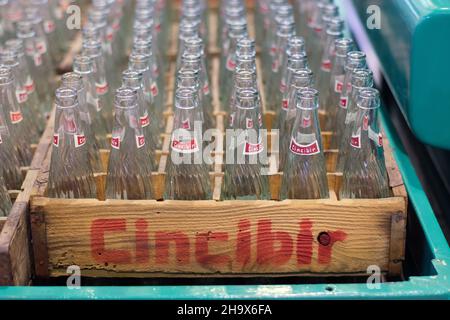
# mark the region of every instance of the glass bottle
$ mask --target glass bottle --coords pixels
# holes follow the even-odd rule
[[[290,75],[287,89],[283,96],[281,111],[279,119],[279,136],[280,138],[279,171],[283,171],[289,151],[289,147],[291,140],[291,136],[298,110],[297,107],[297,99],[299,92],[307,88],[312,88],[314,80],[313,73],[310,69],[301,67],[300,69],[295,67],[290,70]]]
[[[177,200],[206,200],[211,199],[212,191],[208,169],[208,165],[202,158],[202,131],[201,110],[198,104],[197,92],[192,89],[185,88],[177,90],[176,95],[174,119],[174,127],[171,138],[171,147],[170,154],[168,158],[165,191],[164,199]]]
[[[32,158],[32,154],[30,146],[30,143],[33,139],[34,134],[28,124],[28,120],[24,121],[24,114],[19,103],[18,103],[15,92],[14,76],[11,69],[4,65],[0,65],[0,103],[2,106],[4,119],[11,135],[14,146],[18,154],[20,163],[23,166],[28,166],[31,162]]]
[[[83,40],[82,49],[82,55],[88,56],[93,60],[94,74],[96,90],[97,95],[99,99],[99,104],[107,121],[106,122],[108,126],[108,132],[111,132],[112,128],[113,120],[113,107],[112,90],[109,84],[110,83],[107,76],[105,63],[101,47],[101,41],[91,39]]]
[[[298,92],[297,114],[291,136],[286,165],[284,169],[281,190],[281,199],[324,199],[329,197],[325,158],[322,145],[320,127],[318,119],[319,95],[317,90],[308,88]]]
[[[255,85],[256,81],[256,75],[254,71],[245,69],[236,69],[234,76],[234,85],[230,95],[229,103],[226,110],[229,115],[227,122],[227,128],[233,128],[235,119],[237,105],[237,92],[245,90],[257,90]]]
[[[153,154],[160,145],[160,141],[158,119],[155,115],[154,103],[150,96],[146,95],[143,88],[143,79],[142,74],[131,69],[127,69],[122,74],[122,83],[123,87],[131,88],[136,91],[138,107],[138,109],[140,116],[139,118],[145,139],[145,140]],[[150,159],[154,159],[153,155]],[[151,164],[154,168],[155,164]]]
[[[77,96],[77,91],[71,88],[61,87],[56,90],[56,98],[55,102],[56,106],[55,127],[54,132],[48,186],[48,196],[52,198],[96,198],[96,185],[89,155],[85,126],[85,122],[81,121]]]
[[[22,174],[20,169],[21,165],[17,149],[17,143],[14,139],[14,137],[8,127],[7,116],[4,109],[2,104],[0,102],[0,164],[1,162],[0,171],[0,179],[3,178],[6,186],[9,190],[20,190],[22,183]]]
[[[346,115],[347,111],[347,107],[352,87],[351,84],[352,75],[354,70],[360,68],[366,67],[366,56],[364,52],[358,51],[352,51],[347,54],[345,66],[345,74],[343,84],[342,91],[340,95],[339,104],[335,107],[337,108],[336,115],[334,119],[334,123],[333,130],[334,134],[331,140],[331,149],[337,149],[339,146],[342,139],[343,129]]]
[[[352,51],[354,45],[353,40],[346,38],[335,40],[335,49],[336,51],[332,63],[332,68],[330,77],[330,81],[327,88],[328,94],[326,94],[326,101],[322,105],[322,107],[327,116],[327,119],[324,127],[326,131],[330,131],[334,130],[335,120],[337,108],[340,102],[340,97],[344,86],[345,70],[345,66],[347,54]]]
[[[223,183],[221,195],[222,199],[234,199],[241,200],[258,199],[260,200],[269,198],[268,183],[268,177],[262,169],[260,154],[265,150],[265,142],[260,131],[260,117],[257,91],[253,89],[248,89],[237,92],[236,105],[236,110],[232,126],[234,135],[229,136],[230,130],[227,130],[226,149],[226,158]]]
[[[31,143],[36,143],[39,141],[42,125],[44,121],[43,116],[39,109],[39,104],[37,103],[35,94],[30,97],[35,99],[30,99],[25,85],[26,83],[26,75],[21,73],[17,56],[12,50],[3,50],[0,54],[0,58],[1,64],[11,69],[14,82],[15,97],[23,114],[25,125],[29,128],[31,135]]]
[[[347,106],[345,117],[343,120],[342,128],[341,132],[342,132],[341,140],[339,146],[339,152],[336,171],[338,172],[342,172],[350,147],[348,143],[351,137],[352,124],[358,111],[357,103],[357,99],[361,90],[368,88],[373,86],[373,74],[371,70],[365,69],[355,69],[352,74],[351,83],[352,89],[350,93],[350,97]]]
[[[336,53],[336,49],[335,45],[337,40],[343,37],[342,29],[343,25],[343,20],[339,18],[333,18],[328,25],[325,35],[326,36],[325,45],[321,61],[321,65],[318,72],[317,81],[317,87],[320,93],[320,101],[324,102],[328,101],[329,88],[331,73],[333,67],[332,62]],[[321,111],[325,111],[325,107],[324,106]]]
[[[153,198],[152,174],[153,153],[146,142],[142,126],[140,120],[140,114],[137,99],[137,91],[129,88],[122,87],[117,90],[115,98],[115,121],[112,134],[111,145],[106,186],[106,199],[128,199],[133,200]]]
[[[351,140],[346,142],[350,144],[349,154],[344,166],[342,186],[340,190],[340,199],[349,198],[353,199],[362,198],[386,198],[390,196],[388,177],[385,164],[382,136],[378,120],[378,111],[380,107],[380,96],[378,90],[371,88],[367,88],[360,91],[357,101],[358,111],[352,126]]]
[[[93,62],[92,58],[81,55],[77,55],[74,57],[73,68],[74,72],[80,76],[86,93],[86,102],[94,130],[100,147],[104,149],[107,148],[107,137],[110,132],[108,130],[109,126],[107,122],[107,118],[102,109],[102,104],[100,104],[96,89]]]
[[[8,216],[10,211],[12,207],[11,199],[10,198],[3,179],[0,175],[0,217]]]
[[[30,68],[31,75],[35,82],[36,89],[43,109],[45,113],[49,114],[52,108],[51,95],[53,83],[53,79],[49,80],[53,75],[52,67],[47,63],[48,59],[43,59],[42,53],[44,49],[40,49],[44,44],[39,44],[37,38],[35,41],[35,31],[33,30],[33,26],[31,22],[26,20],[18,23],[17,32],[18,38],[23,41],[27,63]]]
[[[84,123],[83,132],[86,142],[87,154],[94,172],[104,172],[100,157],[100,144],[96,134],[97,129],[95,120],[91,113],[94,111],[88,108],[86,89],[83,84],[82,77],[78,74],[74,72],[68,72],[63,75],[61,79],[63,87],[65,87],[74,89],[77,93],[77,112],[80,121]]]

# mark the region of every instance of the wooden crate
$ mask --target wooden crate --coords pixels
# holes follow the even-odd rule
[[[0,286],[5,285],[26,285],[30,283],[32,272],[32,262],[30,241],[29,212],[29,205],[31,190],[38,175],[40,167],[47,153],[49,145],[47,144],[48,138],[49,129],[46,130],[38,146],[32,145],[34,153],[33,160],[29,167],[25,167],[21,168],[24,175],[24,180],[20,190],[10,190],[9,193],[13,203],[12,209],[7,217],[0,217]]]
[[[318,276],[365,275],[369,266],[377,265],[384,274],[397,275],[401,273],[404,253],[407,195],[388,141],[385,141],[385,151],[392,196],[386,199],[341,200],[337,197],[341,176],[329,171],[330,198],[321,200],[291,200],[279,201],[275,195],[274,200],[256,201],[220,201],[223,151],[214,152],[216,163],[210,177],[214,187],[213,201],[104,200],[105,173],[97,173],[98,199],[50,199],[46,195],[51,148],[49,148],[33,188],[31,198],[31,224],[36,275],[42,277],[66,276],[67,266],[78,265],[83,276],[106,277],[205,277],[313,275]],[[152,176],[157,198],[162,198],[173,117],[172,96],[174,65],[172,61],[166,114],[167,122],[162,151],[158,152],[159,168]],[[212,46],[210,50],[213,100],[218,129],[224,132],[223,120],[226,115],[219,107],[218,69],[219,65],[218,49],[214,45],[214,32],[210,32]],[[272,169],[270,179],[272,195],[280,189],[281,174]],[[336,158],[337,150],[326,150],[328,167],[332,168]],[[273,113],[264,111],[264,118],[269,129],[273,120]],[[325,150],[329,144],[330,133],[323,133]],[[167,51],[172,59],[176,56],[176,46]],[[212,13],[210,22],[213,30],[217,17]],[[52,145],[49,137],[43,144]],[[109,151],[103,151],[105,162]],[[48,130],[53,130],[53,123],[49,123]],[[223,141],[219,139],[218,146],[223,145]],[[257,69],[261,68],[258,57]]]

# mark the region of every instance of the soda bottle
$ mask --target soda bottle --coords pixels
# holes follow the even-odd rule
[[[4,109],[2,104],[0,104],[0,163],[2,164],[0,167],[0,179],[3,178],[6,186],[9,190],[20,190],[22,183],[22,174],[20,169],[21,165],[18,154],[17,149],[17,143],[14,139],[14,137],[11,133],[11,131],[8,127],[7,116]]]
[[[30,100],[26,86],[26,80],[27,82],[26,74],[21,73],[21,69],[19,66],[19,61],[16,53],[10,50],[4,50],[0,52],[0,60],[1,64],[11,69],[14,80],[15,97],[22,111],[26,125],[28,126],[31,133],[32,142],[36,144],[39,140],[42,127],[44,122],[43,115],[40,111],[36,95],[32,95]]]
[[[112,134],[111,145],[111,151],[109,159],[108,172],[106,184],[106,199],[128,199],[133,200],[153,198],[152,175],[153,154],[146,142],[140,119],[140,113],[137,98],[137,91],[126,87],[122,87],[117,90],[115,98],[115,121]]]
[[[311,18],[312,8],[315,4],[315,0],[298,0],[294,1],[294,11],[295,19],[297,23],[297,32],[300,36],[305,37],[307,34],[308,27],[308,23],[311,23]]]
[[[61,87],[56,90],[56,107],[55,126],[53,139],[48,188],[48,195],[52,198],[96,198],[96,185],[89,155],[88,147],[88,143],[86,135],[85,122],[80,119],[80,114],[76,90],[65,87]]]
[[[215,120],[213,112],[212,98],[209,85],[209,81],[207,72],[204,67],[201,63],[201,53],[191,54],[186,52],[181,59],[181,70],[188,69],[194,70],[198,70],[199,74],[199,83],[201,90],[198,103],[199,103],[204,116],[205,124],[204,124],[206,129],[215,128]]]
[[[100,104],[96,89],[93,65],[93,60],[89,56],[77,55],[74,57],[73,68],[74,72],[80,76],[86,93],[86,102],[92,124],[93,127],[101,148],[107,148],[107,136],[110,132],[108,130],[109,126],[107,122],[107,117],[102,108],[102,104]]]
[[[292,131],[294,127],[294,124],[298,110],[297,107],[298,102],[297,99],[299,92],[307,88],[312,88],[314,79],[312,71],[308,68],[293,66],[295,67],[290,68],[290,74],[288,82],[288,87],[283,96],[281,111],[279,119],[280,149],[279,162],[280,160],[279,170],[283,171],[289,151]]]
[[[325,158],[322,145],[320,127],[318,119],[319,95],[317,90],[308,88],[298,92],[297,114],[291,136],[286,164],[284,170],[281,191],[281,199],[324,199],[329,197]]]
[[[229,20],[237,20],[246,18],[246,10],[243,4],[242,0],[231,0],[233,1],[220,2],[220,6],[219,25],[218,29],[219,31],[217,37],[217,44],[223,45],[228,33],[228,29],[226,21]],[[260,33],[259,30],[256,30],[257,37]],[[260,38],[257,38],[259,42]],[[260,3],[261,1],[256,2]]]
[[[171,147],[170,154],[168,158],[165,191],[164,198],[172,200],[206,200],[211,198],[212,194],[210,179],[208,171],[208,165],[202,158],[202,131],[201,110],[198,104],[198,100],[197,91],[189,88],[183,88],[177,90],[176,94],[174,120],[174,125],[170,143]]]
[[[357,100],[360,91],[366,88],[373,86],[373,74],[371,70],[365,69],[355,69],[352,74],[351,84],[352,88],[347,106],[346,112],[343,125],[341,124],[342,129],[341,130],[342,134],[340,144],[336,172],[342,172],[350,146],[348,142],[351,137],[352,123],[354,120],[358,110],[357,104]]]
[[[347,54],[353,50],[353,40],[346,38],[335,40],[335,54],[332,63],[332,68],[330,77],[330,81],[328,85],[328,94],[325,94],[326,100],[322,107],[327,115],[327,119],[324,127],[326,131],[330,131],[334,130],[337,107],[340,102],[340,97],[344,86],[345,70],[345,66]]]
[[[101,46],[101,42],[97,40],[91,39],[87,39],[83,41],[82,55],[88,56],[93,60],[96,91],[99,100],[98,100],[100,107],[103,111],[106,118],[106,123],[108,126],[108,132],[111,132],[112,128],[113,120],[113,107],[112,94],[106,72],[106,68],[102,51]]]
[[[23,41],[27,63],[30,68],[31,78],[35,80],[35,86],[42,106],[42,110],[48,115],[51,111],[52,105],[50,92],[52,91],[53,83],[53,73],[51,65],[48,64],[49,59],[44,59],[47,55],[41,53],[46,51],[44,42],[38,42],[41,41],[37,38],[31,22],[25,20],[18,23],[17,30],[18,28],[17,34],[18,38]]]
[[[343,20],[339,18],[333,18],[329,23],[325,34],[326,38],[325,43],[325,48],[323,51],[321,62],[321,65],[318,72],[317,81],[317,86],[320,93],[320,101],[328,101],[329,88],[331,73],[333,67],[332,62],[336,53],[336,49],[335,44],[337,39],[343,38],[342,28],[343,24]]]
[[[97,119],[92,114],[95,110],[90,110],[87,101],[87,93],[80,75],[74,72],[68,72],[63,75],[61,79],[63,87],[65,87],[74,89],[77,93],[77,111],[80,121],[84,123],[83,132],[83,139],[85,140],[87,152],[92,167],[95,172],[103,172],[103,167],[100,158],[100,143],[97,137],[96,132],[98,128]]]
[[[21,5],[18,1],[8,0],[0,0],[0,16],[1,28],[0,36],[1,34],[0,40],[5,41],[14,37],[15,35],[15,29],[17,22],[23,18],[23,11]]]
[[[160,146],[159,130],[158,119],[155,115],[155,111],[154,102],[151,96],[145,94],[143,87],[143,78],[142,74],[131,69],[126,69],[122,75],[122,86],[136,91],[137,98],[138,110],[140,115],[139,119],[142,127],[146,142],[148,145],[152,153]],[[154,159],[153,155],[150,159]],[[152,164],[153,168],[156,165]]]
[[[8,216],[10,211],[12,207],[11,199],[10,198],[3,179],[0,175],[0,217]]]
[[[331,149],[337,149],[342,141],[343,126],[344,128],[346,114],[347,112],[347,107],[352,87],[351,82],[353,72],[355,69],[362,68],[366,67],[366,56],[364,52],[358,51],[352,51],[347,54],[345,68],[345,74],[342,88],[338,105],[336,106],[337,108],[336,116],[334,122],[333,136],[331,140]]]
[[[260,117],[258,95],[256,89],[246,89],[237,92],[236,97],[236,103],[234,120],[229,128],[233,130],[227,130],[226,149],[226,160],[221,195],[223,199],[236,199],[240,200],[249,199],[269,199],[268,182],[268,177],[263,170],[260,154],[264,151],[265,145],[262,134],[260,131]]]
[[[349,153],[344,166],[342,186],[340,190],[340,198],[385,198],[390,196],[387,172],[386,170],[382,140],[378,118],[378,112],[380,105],[380,96],[378,90],[371,88],[367,88],[360,91],[357,100],[358,111],[354,121],[352,122],[351,139],[346,142],[350,144]]]
[[[237,94],[239,91],[248,90],[256,90],[256,74],[253,70],[241,69],[236,69],[234,76],[234,85],[230,96],[228,108],[225,110],[228,112],[229,116],[227,123],[227,128],[233,128],[236,114]]]
[[[23,166],[27,166],[31,163],[32,157],[31,149],[29,144],[34,138],[36,133],[32,131],[32,128],[28,126],[30,119],[25,120],[25,116],[18,101],[16,96],[15,81],[12,70],[6,66],[0,64],[0,104],[2,105],[4,120],[10,132],[14,146],[18,154],[20,163]]]
[[[267,73],[270,75],[267,81],[266,92],[267,92],[266,96],[268,101],[267,106],[269,110],[276,111],[278,104],[276,100],[277,95],[276,93],[279,89],[282,77],[281,70],[284,63],[286,49],[289,38],[294,35],[295,29],[294,31],[295,24],[293,20],[281,20],[277,25],[277,31],[274,43],[271,48],[272,55],[271,66],[271,70]]]

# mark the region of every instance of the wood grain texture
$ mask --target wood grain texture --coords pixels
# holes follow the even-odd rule
[[[225,201],[221,202],[207,201],[119,201],[73,200],[34,198],[32,208],[34,213],[45,217],[45,226],[49,263],[49,273],[74,263],[87,270],[114,271],[119,277],[121,272],[132,272],[203,273],[207,274],[228,273],[247,273],[251,274],[304,272],[313,273],[355,273],[364,272],[369,264],[377,264],[386,272],[389,266],[389,240],[391,233],[391,216],[405,208],[403,198],[393,198],[378,200],[350,200],[340,201],[322,200],[300,201]],[[336,242],[332,247],[332,256],[329,263],[319,263],[317,237],[320,233],[340,231],[346,234],[345,240]],[[296,260],[304,254],[296,249],[300,230],[299,224],[306,221],[312,222],[312,254],[310,263],[302,265]],[[162,244],[155,244],[157,232],[171,235],[169,249]],[[279,240],[288,239],[286,248],[278,248],[279,244],[270,242],[272,236]],[[240,248],[250,248],[248,257],[236,256]],[[147,245],[137,244],[136,237],[148,238]],[[180,240],[178,256],[174,249],[176,238]],[[260,226],[266,222],[271,223],[271,231]],[[202,251],[201,243],[206,244],[208,254]],[[104,237],[98,235],[98,227],[105,232]],[[154,262],[158,253],[161,264]],[[130,261],[120,261],[126,255]],[[106,247],[98,247],[102,240]],[[165,249],[171,252],[164,257]],[[243,235],[246,229],[250,237]],[[236,239],[241,229],[240,240]],[[249,223],[248,230],[243,225]],[[146,226],[143,233],[142,225]],[[187,240],[182,242],[184,235]]]

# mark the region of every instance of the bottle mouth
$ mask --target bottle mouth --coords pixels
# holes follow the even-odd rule
[[[67,87],[73,88],[78,91],[82,90],[83,88],[82,77],[81,75],[74,72],[70,72],[63,74],[61,78],[62,84]]]
[[[63,86],[58,88],[57,88],[55,92],[57,108],[62,109],[67,109],[74,108],[78,106],[77,93],[75,89],[69,87]]]
[[[358,68],[353,70],[351,81],[352,86],[357,87],[355,88],[370,87],[373,85],[373,73],[371,70],[362,68]]]
[[[128,109],[133,108],[137,106],[137,92],[134,88],[124,86],[119,88],[116,91],[114,102],[115,107],[121,109]]]
[[[352,51],[347,54],[347,60],[346,65],[350,66],[353,65],[358,65],[362,64],[365,60],[366,59],[366,55],[364,52],[358,51]]]
[[[297,108],[303,110],[314,110],[319,108],[318,100],[319,94],[317,90],[312,88],[301,88],[297,93],[297,98],[298,100],[297,104]]]
[[[74,57],[73,68],[75,72],[80,73],[87,74],[92,72],[93,71],[92,58],[88,56],[84,55],[78,55]]]
[[[374,88],[365,88],[360,91],[358,97],[357,101],[357,105],[360,109],[369,110],[378,109],[380,106],[380,94],[378,90]]]
[[[195,102],[197,97],[196,94],[196,90],[193,88],[178,88],[175,95],[176,99],[176,103],[175,104],[176,108],[181,109],[193,109],[197,106]]]
[[[255,109],[258,96],[258,92],[254,89],[250,88],[245,88],[247,89],[242,89],[237,91],[236,93],[236,97],[238,102],[236,106],[240,109]]]

